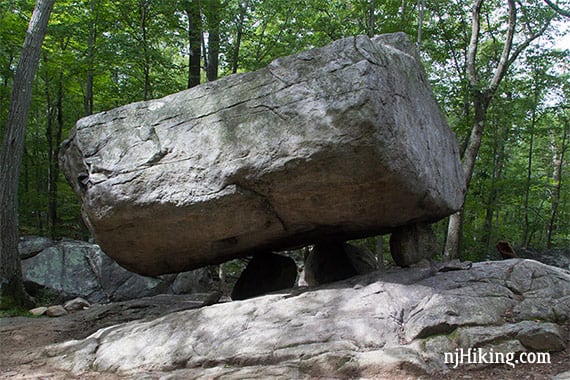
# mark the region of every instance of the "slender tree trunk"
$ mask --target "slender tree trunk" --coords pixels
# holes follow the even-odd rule
[[[369,27],[368,36],[372,38],[375,34],[375,0],[370,0],[369,9],[369,23],[368,21]]]
[[[186,13],[188,18],[189,28],[188,34],[189,42],[189,55],[188,88],[190,88],[200,84],[201,41],[202,29],[201,14],[200,12],[199,1],[193,1],[191,2],[187,2],[186,7]]]
[[[31,102],[33,81],[39,62],[42,44],[45,36],[49,19],[55,0],[37,0],[29,25],[14,80],[3,145],[0,157],[0,220],[0,286],[1,290],[0,303],[2,308],[11,301],[18,305],[27,306],[31,303],[25,291],[23,285],[20,256],[18,250],[19,233],[18,228],[18,183],[24,148],[26,129]]]
[[[88,66],[85,86],[84,107],[84,117],[93,114],[94,98],[93,88],[94,84],[94,57],[96,38],[95,0],[91,0],[90,5],[90,13],[89,28],[87,56]]]
[[[463,169],[466,182],[466,188],[468,189],[470,184],[478,152],[480,147],[485,126],[488,106],[491,98],[489,92],[475,92],[473,96],[473,100],[475,112],[475,117],[474,122],[469,140],[463,156]],[[448,261],[459,256],[461,241],[463,218],[464,209],[462,207],[459,211],[451,215],[449,222],[446,242],[444,250],[444,260]]]
[[[56,211],[51,208],[55,205],[52,202],[52,183],[53,167],[52,163],[54,159],[54,145],[53,136],[54,114],[55,108],[53,104],[51,90],[51,73],[47,72],[44,79],[45,87],[46,109],[46,126],[45,135],[47,143],[48,167],[48,179],[47,183],[48,189],[48,232],[53,239],[55,235],[54,230],[55,227],[54,222]],[[43,62],[47,67],[48,63],[48,59],[47,54],[44,54]],[[38,185],[40,182],[38,177],[38,179]]]
[[[60,70],[58,83],[56,105],[56,128],[55,133],[51,128],[49,134],[49,165],[48,188],[48,226],[50,235],[53,240],[57,237],[56,231],[58,220],[58,201],[57,203],[58,194],[59,164],[58,166],[59,147],[62,140],[62,133],[64,124],[63,113],[63,81],[64,77],[63,72],[63,67],[60,67]]]
[[[241,45],[241,41],[242,39],[246,13],[248,9],[249,5],[249,0],[246,0],[245,4],[242,6],[240,1],[238,5],[240,10],[238,17],[236,37],[236,41],[233,54],[232,61],[232,73],[237,73],[239,60],[239,53]]]
[[[141,26],[142,32],[142,43],[144,59],[143,76],[144,74],[144,90],[143,99],[147,100],[151,97],[150,80],[151,63],[151,59],[149,51],[147,24],[148,10],[149,4],[147,0],[141,0],[140,7]]]
[[[206,70],[207,80],[210,81],[218,80],[219,51],[220,45],[220,17],[221,7],[220,0],[210,0],[208,10],[208,61]]]
[[[379,234],[376,238],[376,253],[378,265],[378,269],[379,271],[383,271],[385,270],[384,259],[384,250],[385,252],[384,245],[383,236]]]
[[[471,37],[468,50],[466,68],[471,89],[474,112],[474,123],[462,159],[462,164],[466,182],[466,188],[469,188],[487,119],[487,112],[491,100],[507,70],[524,48],[528,46],[532,40],[536,39],[540,34],[536,34],[519,45],[512,55],[511,53],[513,40],[516,29],[516,5],[515,0],[507,0],[509,17],[507,32],[499,61],[491,79],[488,84],[480,83],[476,67],[476,60],[479,41],[481,17],[481,11],[484,0],[476,0],[472,10],[472,24]],[[459,255],[460,244],[462,229],[463,209],[450,216],[447,237],[444,252],[444,260],[451,260]],[[540,33],[544,32],[547,28],[543,27]]]
[[[505,152],[505,143],[508,136],[510,127],[509,123],[502,122],[494,122],[495,128],[495,135],[493,171],[486,210],[486,216],[484,226],[484,235],[482,239],[485,245],[486,252],[489,253],[494,250],[494,243],[492,246],[491,242],[493,227],[493,218],[496,212],[496,205],[499,195],[499,189],[496,185],[496,182],[502,178],[502,175]],[[499,129],[498,125],[503,125]]]
[[[552,248],[552,237],[555,227],[556,217],[557,219],[558,208],[560,203],[562,180],[562,176],[565,152],[567,148],[568,130],[568,121],[564,119],[564,127],[561,148],[559,152],[555,150],[553,159],[554,169],[553,177],[554,187],[552,192],[551,209],[551,213],[547,233],[547,248]]]
[[[417,38],[417,49],[421,51],[422,39],[423,24],[424,12],[424,1],[426,0],[418,0],[418,17]]]
[[[528,154],[527,161],[527,172],[526,179],[524,200],[523,205],[524,219],[524,223],[523,234],[521,240],[521,246],[526,248],[530,242],[529,241],[530,222],[529,217],[529,201],[532,176],[533,155],[534,147],[534,136],[536,120],[536,102],[533,107],[532,113],[532,117],[530,127],[530,137]]]
[[[35,126],[33,144],[31,151],[32,167],[34,170],[34,192],[34,198],[37,202],[34,202],[34,213],[37,231],[41,234],[45,234],[44,225],[44,214],[45,206],[42,202],[45,194],[45,172],[43,152],[41,133],[40,123],[34,123]],[[41,116],[37,115],[34,119],[39,120]]]

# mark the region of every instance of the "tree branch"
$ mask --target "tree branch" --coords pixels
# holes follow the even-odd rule
[[[547,4],[549,6],[556,12],[561,15],[565,17],[570,18],[570,11],[561,8],[556,4],[555,4],[550,0],[545,0],[545,1]]]
[[[548,18],[542,25],[539,31],[533,34],[522,43],[515,49],[508,62],[508,66],[510,66],[527,47],[535,40],[544,34],[550,25],[552,18]]]
[[[509,58],[511,52],[513,39],[514,38],[516,23],[516,6],[514,0],[508,0],[509,16],[507,35],[505,43],[498,66],[492,79],[490,83],[489,89],[492,95],[495,91],[506,72],[511,62]]]
[[[480,28],[480,16],[483,0],[477,0],[473,6],[472,15],[472,26],[471,37],[468,50],[467,61],[467,72],[469,80],[472,85],[477,85],[478,79],[475,64]]]

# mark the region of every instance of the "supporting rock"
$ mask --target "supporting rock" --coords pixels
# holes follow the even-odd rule
[[[307,284],[311,286],[342,280],[356,275],[369,273],[377,269],[377,264],[376,257],[369,249],[334,240],[329,240],[315,245],[305,259],[304,278]]]
[[[430,225],[421,223],[409,226],[402,227],[393,233],[390,238],[390,249],[392,257],[397,265],[404,267],[417,263],[423,259],[429,259],[437,252],[437,244],[435,235]]]
[[[294,260],[290,257],[271,253],[264,253],[256,255],[252,258],[236,283],[230,297],[234,300],[243,300],[276,291],[293,287],[297,276],[297,267]]]

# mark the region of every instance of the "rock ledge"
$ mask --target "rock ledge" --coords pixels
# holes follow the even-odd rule
[[[390,375],[404,367],[430,374],[448,372],[453,365],[444,364],[444,352],[455,352],[456,348],[480,348],[497,352],[554,351],[565,349],[561,325],[567,322],[570,314],[570,272],[529,260],[514,259],[509,261],[476,263],[468,270],[437,272],[427,269],[410,268],[365,275],[319,288],[270,295],[175,313],[150,321],[133,322],[104,329],[81,341],[74,341],[51,347],[44,352],[52,366],[78,374],[96,371],[135,378],[146,374],[171,376],[175,378],[208,378],[220,376],[231,378],[284,376],[298,378],[321,377],[350,377],[379,378]]]

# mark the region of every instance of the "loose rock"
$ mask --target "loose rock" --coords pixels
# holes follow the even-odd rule
[[[70,312],[81,310],[83,310],[89,307],[90,303],[84,299],[80,297],[78,297],[68,301],[63,305],[64,309]]]
[[[61,305],[48,306],[45,314],[50,317],[59,317],[68,314],[67,310]]]
[[[40,316],[45,314],[47,312],[48,308],[43,306],[39,307],[37,307],[30,310],[29,311],[32,315],[36,316]]]

